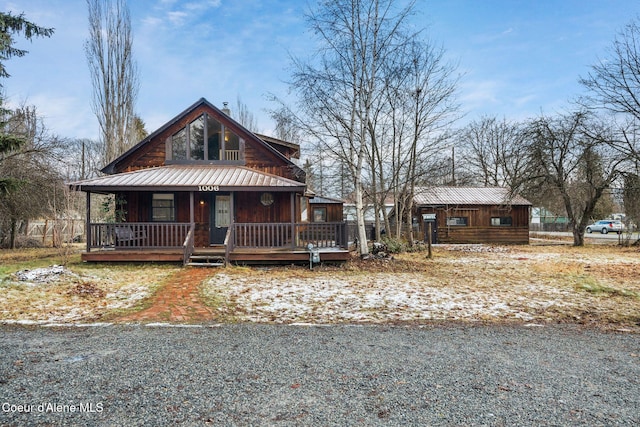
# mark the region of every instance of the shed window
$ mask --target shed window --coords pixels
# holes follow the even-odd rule
[[[313,209],[313,222],[326,222],[327,220],[327,208],[325,207],[318,207]]]
[[[447,220],[447,226],[468,226],[468,217],[448,217]]]
[[[152,196],[152,222],[170,222],[175,221],[175,198],[173,193],[154,193]]]
[[[491,220],[491,225],[494,226],[512,226],[512,217],[492,217]]]

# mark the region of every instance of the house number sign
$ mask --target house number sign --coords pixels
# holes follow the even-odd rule
[[[219,186],[215,185],[214,186],[208,185],[199,185],[198,187],[198,191],[205,192],[210,192],[214,191],[215,192],[219,191]]]

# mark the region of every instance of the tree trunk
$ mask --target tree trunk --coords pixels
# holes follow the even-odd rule
[[[359,254],[363,258],[369,255],[364,216],[363,201],[362,186],[359,180],[355,184],[355,195],[356,215],[356,219],[358,232]]]
[[[16,249],[15,242],[16,244],[17,224],[17,220],[13,217],[10,222],[10,244],[9,246],[11,250]]]
[[[580,247],[584,246],[584,230],[580,230],[580,228],[576,226],[575,225],[572,229],[573,239],[573,246]]]

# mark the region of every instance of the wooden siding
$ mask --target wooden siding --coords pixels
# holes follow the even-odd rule
[[[235,192],[235,222],[242,223],[268,223],[291,222],[291,198],[290,193],[284,192],[275,192],[271,193],[274,200],[270,206],[264,206],[260,201],[263,192]]]
[[[529,244],[529,227],[451,227],[438,227],[438,243],[483,243],[506,244]]]
[[[418,209],[420,240],[426,239],[425,226],[423,215],[436,214],[437,243],[492,243],[529,244],[529,206],[470,205],[466,206],[460,206],[422,207]],[[491,219],[502,217],[511,217],[511,225],[492,225]],[[465,218],[467,225],[447,225],[447,218]]]
[[[344,220],[343,215],[343,204],[333,203],[310,203],[307,211],[308,213],[308,221],[314,222],[313,211],[317,208],[322,208],[326,209],[326,222],[341,222]]]
[[[234,214],[235,222],[248,223],[291,223],[291,200],[290,193],[284,192],[273,192],[274,203],[269,206],[264,206],[260,201],[263,192],[234,192]],[[151,192],[126,192],[118,194],[118,198],[124,201],[121,208],[125,213],[126,222],[151,222]],[[210,199],[212,192],[194,192],[195,247],[205,247],[209,245],[210,215]],[[176,222],[190,223],[190,198],[188,192],[175,192]],[[295,207],[297,212],[300,207]]]
[[[243,129],[237,126],[225,115],[219,113],[204,104],[179,119],[165,130],[137,149],[117,165],[116,173],[132,171],[145,168],[165,165],[166,154],[165,145],[166,140],[182,128],[186,126],[205,112],[220,122],[245,141],[245,154],[246,166],[261,171],[292,179],[299,180],[294,174],[290,164],[267,148],[262,143],[255,140],[253,135],[249,134]]]

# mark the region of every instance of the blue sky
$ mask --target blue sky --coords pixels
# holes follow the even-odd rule
[[[604,57],[617,32],[640,13],[640,1],[629,0],[417,0],[416,24],[426,27],[428,38],[446,49],[448,59],[458,64],[458,72],[462,73],[458,96],[466,121],[486,115],[520,119],[561,110],[583,90],[577,82],[599,58]],[[136,110],[152,132],[203,96],[219,107],[227,100],[232,108],[239,97],[257,117],[260,131],[269,134],[273,126],[265,110],[275,107],[267,99],[268,92],[286,98],[290,64],[289,55],[306,56],[315,45],[306,27],[304,12],[313,6],[316,0],[131,0],[130,4],[135,54],[140,76],[140,89]],[[49,39],[35,39],[30,43],[19,38],[18,47],[30,50],[25,57],[12,59],[5,64],[11,77],[3,81],[6,95],[13,106],[22,103],[36,106],[51,132],[63,137],[98,139],[97,121],[91,110],[91,84],[83,47],[88,35],[86,0],[0,0],[1,10],[24,14],[28,19],[42,26],[55,28],[55,34]]]

